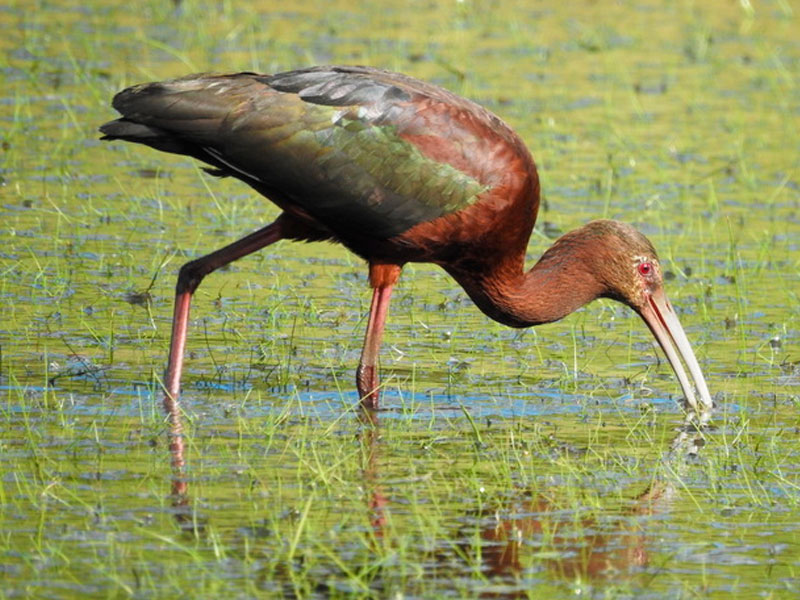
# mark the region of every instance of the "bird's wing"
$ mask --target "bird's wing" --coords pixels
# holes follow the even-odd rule
[[[102,127],[106,136],[145,143],[159,149],[197,157],[267,192],[273,191],[285,201],[297,205],[331,231],[345,237],[353,231],[382,238],[394,236],[418,224],[470,206],[494,184],[509,148],[517,139],[501,121],[478,106],[437,87],[394,73],[361,67],[320,67],[274,75],[244,73],[233,75],[201,75],[129,88],[115,97],[114,106],[124,117]]]

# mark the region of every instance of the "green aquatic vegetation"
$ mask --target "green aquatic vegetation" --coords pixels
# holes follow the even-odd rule
[[[421,4],[225,2],[147,2],[129,6],[11,1],[0,15],[0,366],[0,597],[479,597],[592,597],[795,596],[798,591],[798,357],[800,193],[797,12],[789,3],[521,5],[477,0]],[[369,300],[362,261],[333,246],[280,243],[206,279],[194,304],[183,392],[188,464],[183,473],[172,471],[159,395],[178,265],[270,221],[278,211],[236,181],[209,180],[191,160],[97,142],[96,126],[112,117],[110,96],[128,84],[204,70],[278,70],[331,62],[383,65],[438,83],[490,107],[521,133],[538,162],[544,198],[528,258],[533,262],[559,233],[601,216],[633,222],[653,240],[670,275],[666,286],[699,356],[718,406],[711,430],[677,434],[682,420],[674,377],[629,309],[600,301],[558,324],[520,332],[488,322],[444,273],[429,265],[409,265],[398,286],[382,355],[386,408],[377,427],[361,421],[352,387]]]

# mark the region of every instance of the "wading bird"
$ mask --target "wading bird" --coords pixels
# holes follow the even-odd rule
[[[227,246],[182,266],[177,281],[171,344],[165,383],[165,405],[175,420],[192,293],[206,274],[282,239],[338,242],[367,261],[373,294],[362,353],[355,379],[363,406],[377,409],[379,393],[378,354],[392,290],[406,262],[434,262],[451,275],[485,315],[510,327],[526,327],[556,321],[598,297],[612,298],[630,306],[644,319],[669,360],[692,410],[707,413],[713,405],[703,375],[678,319],[663,290],[661,266],[651,242],[631,226],[614,220],[596,220],[559,238],[529,271],[524,270],[525,253],[539,207],[539,181],[533,159],[519,137],[502,120],[478,105],[441,88],[404,75],[367,67],[327,66],[274,74],[202,74],[130,87],[116,95],[112,105],[123,116],[100,127],[105,139],[141,143],[161,151],[190,156],[210,165],[209,174],[239,178],[283,210],[274,222]],[[680,360],[685,362],[699,394],[699,402]]]

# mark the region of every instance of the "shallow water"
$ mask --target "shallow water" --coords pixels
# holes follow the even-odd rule
[[[452,2],[372,5],[250,2],[166,2],[116,6],[13,1],[0,10],[0,367],[1,460],[0,597],[189,597],[293,595],[303,597],[672,597],[695,596],[791,597],[798,593],[798,465],[800,165],[797,8],[786,2],[717,4]],[[97,140],[96,126],[113,117],[109,98],[127,84],[203,70],[279,70],[328,62],[370,64],[408,72],[475,99],[505,118],[525,138],[539,166],[545,198],[530,248],[531,263],[560,234],[596,217],[631,221],[651,238],[670,274],[667,286],[718,403],[714,428],[672,447],[683,419],[675,378],[638,318],[622,306],[602,300],[550,326],[517,332],[488,321],[444,273],[428,265],[408,265],[393,299],[381,360],[387,388],[376,431],[359,419],[353,382],[370,298],[362,262],[334,245],[281,243],[207,278],[195,299],[182,401],[187,420],[188,466],[176,489],[157,389],[167,351],[174,277],[180,264],[265,224],[278,212],[238,182],[207,179],[190,160]]]

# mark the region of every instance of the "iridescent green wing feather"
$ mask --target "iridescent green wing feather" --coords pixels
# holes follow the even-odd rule
[[[293,190],[295,202],[334,230],[356,228],[362,232],[380,237],[387,237],[400,233],[421,222],[428,221],[473,204],[487,187],[473,177],[444,162],[429,159],[411,142],[401,137],[400,131],[416,118],[418,91],[404,84],[413,80],[378,71],[365,69],[317,68],[258,78],[272,88],[284,93],[278,97],[264,96],[265,108],[257,114],[290,112],[283,106],[302,102],[302,117],[294,120],[295,134],[274,146],[281,160],[291,164],[292,177],[282,177],[281,189]]]
[[[297,205],[334,232],[344,236],[351,232],[383,238],[401,233],[416,225],[473,205],[488,186],[444,160],[435,160],[424,154],[405,133],[466,138],[462,142],[469,145],[471,133],[446,116],[421,115],[419,99],[425,99],[428,112],[439,94],[444,108],[455,96],[407,77],[371,69],[324,67],[269,76],[246,74],[223,76],[197,76],[127,89],[115,98],[114,105],[124,118],[103,127],[106,135],[141,142],[163,150],[197,157],[265,191]],[[146,129],[124,136],[123,125]]]

